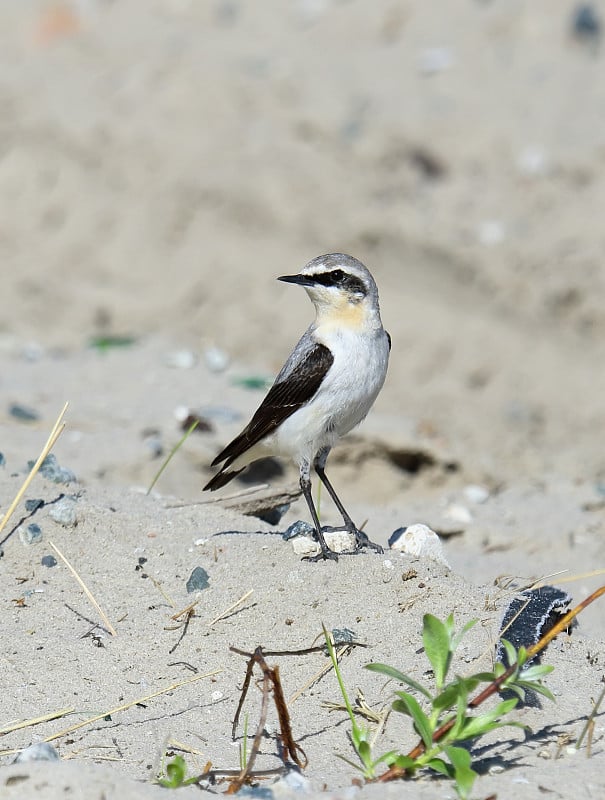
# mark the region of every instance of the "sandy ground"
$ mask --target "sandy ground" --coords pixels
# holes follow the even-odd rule
[[[0,4],[0,251],[3,299],[0,326],[0,511],[6,510],[65,401],[70,402],[66,429],[53,452],[79,479],[66,487],[38,475],[25,497],[46,502],[29,517],[23,503],[0,538],[1,658],[4,690],[0,699],[0,798],[20,798],[155,798],[166,792],[151,783],[165,751],[185,746],[190,770],[238,768],[238,746],[230,732],[246,663],[228,647],[307,648],[325,625],[351,628],[368,647],[356,649],[342,661],[347,685],[361,688],[374,709],[389,703],[394,687],[362,667],[370,660],[387,662],[421,678],[428,668],[419,637],[424,612],[481,620],[465,640],[456,669],[462,672],[488,667],[500,619],[516,588],[544,575],[579,601],[604,580],[588,573],[605,567],[605,402],[604,236],[599,213],[605,202],[602,58],[597,39],[570,34],[573,3],[555,0],[546,14],[539,4],[382,2],[194,3],[186,0]],[[351,252],[374,271],[393,348],[388,380],[371,416],[331,457],[331,476],[350,512],[383,545],[396,527],[424,521],[441,533],[449,568],[395,553],[363,554],[326,564],[304,564],[278,534],[307,511],[297,500],[277,527],[205,499],[200,490],[215,452],[241,427],[263,396],[240,380],[274,375],[311,316],[305,295],[273,279],[330,250]],[[547,651],[556,703],[515,713],[533,732],[501,731],[478,745],[475,796],[600,797],[605,790],[602,716],[596,719],[591,756],[570,750],[602,688],[605,654],[603,612],[598,603],[581,616],[579,628]],[[321,705],[339,698],[334,676],[329,674],[291,703],[292,730],[307,754],[309,787],[349,798],[355,772],[336,755],[351,756],[345,716]],[[147,497],[143,492],[180,434],[174,410],[183,405],[207,416],[212,430],[192,435]],[[288,699],[326,664],[323,654],[277,658]],[[64,564],[43,565],[52,543],[74,564],[117,631],[111,636]],[[52,736],[62,762],[9,765],[15,751]],[[376,748],[413,747],[410,729],[392,716]],[[453,797],[448,781],[418,781],[406,788],[411,797]],[[65,528],[51,518],[60,494],[74,495],[77,525]],[[259,767],[276,767],[275,717],[270,714]],[[133,336],[134,344],[101,352],[88,344],[98,335]],[[206,569],[210,585],[197,596],[185,588],[195,566]],[[64,717],[4,733],[15,722],[63,710]],[[296,483],[296,473],[287,464],[268,481],[273,489]],[[359,797],[399,797],[403,787],[366,786]],[[170,616],[199,599],[185,634]],[[70,731],[77,723],[159,692],[147,701]],[[33,409],[38,419],[23,422],[10,411],[13,403]],[[42,529],[39,544],[22,542],[31,523]],[[213,621],[250,589],[250,597],[221,620]],[[328,524],[338,520],[324,497],[321,514]],[[219,348],[228,365],[217,373],[212,348]],[[251,722],[258,713],[259,693],[247,700]]]

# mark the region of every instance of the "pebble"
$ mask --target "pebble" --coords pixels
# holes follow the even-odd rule
[[[43,461],[39,471],[42,476],[53,482],[66,484],[77,481],[75,473],[67,468],[64,468],[60,466],[55,456],[51,453]],[[35,461],[28,461],[28,471],[33,468]]]
[[[324,531],[324,537],[327,545],[334,553],[353,552],[356,548],[356,543],[355,536],[347,531]],[[311,536],[302,534],[292,538],[292,546],[296,554],[306,556],[313,556],[317,555],[322,551],[318,541]]]
[[[197,358],[194,352],[189,350],[180,350],[169,354],[166,356],[165,361],[166,365],[172,368],[179,369],[191,369],[197,364]]]
[[[49,516],[56,522],[65,527],[74,527],[78,524],[78,519],[76,507],[76,503],[73,499],[65,497],[49,507]]]
[[[160,458],[164,453],[164,448],[160,431],[154,429],[150,429],[143,432],[143,442],[152,459]]]
[[[454,61],[453,54],[450,48],[446,47],[434,47],[423,50],[419,55],[418,60],[418,69],[421,74],[429,76],[434,75],[449,70],[453,65]]]
[[[57,561],[53,555],[49,554],[42,557],[41,562],[42,566],[49,568],[51,568],[57,565]]]
[[[579,5],[573,10],[572,21],[572,29],[573,33],[577,38],[587,40],[599,40],[601,32],[601,22],[598,13],[593,4],[588,3]]]
[[[186,584],[187,593],[190,593],[203,590],[209,587],[209,574],[200,566],[194,568]]]
[[[490,493],[486,487],[480,485],[472,484],[465,487],[463,491],[465,498],[470,502],[474,504],[483,504],[489,499]]]
[[[219,373],[223,372],[228,368],[230,361],[228,354],[218,347],[208,347],[204,353],[204,359],[208,370],[214,373]]]
[[[42,529],[35,523],[31,523],[25,528],[19,526],[19,537],[24,545],[31,545],[39,543],[42,539]]]
[[[6,462],[4,454],[1,451],[0,453],[0,466],[5,466]]]
[[[443,515],[445,519],[466,525],[472,523],[473,517],[470,511],[466,506],[459,504],[453,504],[447,507]]]
[[[298,520],[290,525],[282,535],[282,538],[286,541],[302,535],[313,535],[314,527],[309,523],[302,520]]]
[[[400,551],[409,555],[434,560],[449,567],[439,536],[430,528],[423,524],[419,523],[399,528],[389,537],[388,543],[391,549]]]
[[[518,158],[517,163],[520,174],[527,177],[542,177],[548,174],[550,165],[548,159],[544,150],[537,146],[528,146],[522,150]]]
[[[312,789],[312,785],[309,779],[296,770],[290,770],[285,776],[281,778],[272,785],[273,795],[278,800],[281,796],[291,798],[292,793],[307,795],[311,793]]]
[[[35,512],[44,505],[44,501],[38,498],[32,499],[34,498],[25,500],[25,508],[27,512],[31,514]]]
[[[39,742],[31,745],[19,752],[14,759],[12,763],[22,763],[34,761],[59,761],[60,757],[58,751],[50,744],[46,742]]]
[[[357,634],[351,629],[345,627],[343,628],[333,628],[331,632],[334,645],[339,646],[343,644],[349,644],[357,641]]]
[[[501,221],[497,220],[486,220],[479,225],[477,233],[478,239],[481,244],[488,246],[493,246],[501,243],[505,238],[505,228]]]
[[[9,406],[9,415],[18,420],[24,422],[31,422],[39,420],[40,416],[38,412],[31,408],[17,403],[14,403]]]

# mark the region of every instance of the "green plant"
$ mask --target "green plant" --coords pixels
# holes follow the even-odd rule
[[[351,731],[350,736],[352,744],[361,762],[361,767],[343,756],[339,756],[353,767],[360,770],[367,781],[376,778],[376,767],[383,763],[391,765],[397,754],[395,750],[374,759],[372,755],[372,744],[370,738],[370,727],[358,724],[344,684],[334,645],[330,634],[324,626],[322,626],[328,652],[334,669],[345,706],[351,722]]]
[[[157,778],[157,783],[166,788],[174,789],[194,784],[198,782],[199,776],[187,778],[187,767],[184,757],[175,754],[174,758],[164,766],[162,772]]]
[[[545,665],[525,666],[527,659],[526,648],[515,649],[510,643],[503,641],[510,668],[497,663],[492,672],[482,672],[466,677],[457,676],[447,683],[453,656],[462,638],[477,621],[468,622],[459,633],[455,632],[453,614],[443,622],[427,613],[423,621],[423,642],[426,655],[431,665],[434,678],[434,692],[411,677],[386,664],[374,663],[367,665],[367,669],[378,672],[403,684],[411,691],[397,691],[392,710],[409,716],[420,739],[419,744],[407,755],[391,751],[374,760],[368,738],[368,729],[359,726],[355,720],[339,670],[335,667],[340,689],[352,723],[351,741],[361,763],[361,769],[366,779],[374,779],[376,766],[384,762],[396,776],[412,776],[421,769],[430,769],[453,779],[459,797],[468,798],[477,774],[473,769],[471,754],[462,743],[478,739],[490,731],[506,726],[524,727],[519,722],[503,721],[529,690],[554,699],[540,681],[553,668]],[[508,690],[518,696],[503,700],[482,714],[473,713],[476,706],[496,690]],[[482,682],[497,687],[469,701],[470,693]],[[332,648],[328,645],[333,664],[335,660]]]

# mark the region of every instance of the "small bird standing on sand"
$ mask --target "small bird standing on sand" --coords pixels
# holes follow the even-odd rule
[[[215,490],[225,485],[254,460],[273,455],[290,457],[299,465],[301,489],[309,509],[321,549],[318,558],[337,559],[336,554],[327,546],[311,494],[310,470],[312,465],[344,519],[344,528],[355,536],[357,548],[369,547],[382,553],[382,548],[369,540],[368,536],[357,528],[336,494],[325,473],[326,458],[336,441],[360,423],[368,413],[383,385],[387,370],[391,341],[381,322],[377,287],[371,273],[360,261],[346,254],[334,253],[313,258],[298,275],[282,276],[279,280],[304,286],[315,307],[316,318],[303,335],[277,376],[272,387],[247,426],[212,462],[212,466],[222,465],[219,471],[203,489]]]

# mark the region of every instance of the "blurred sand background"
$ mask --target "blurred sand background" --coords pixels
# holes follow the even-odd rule
[[[343,0],[262,1],[90,0],[67,2],[0,3],[0,308],[0,448],[6,459],[0,500],[3,511],[65,399],[71,402],[68,428],[55,451],[89,493],[87,539],[59,530],[53,538],[86,558],[115,598],[127,582],[120,560],[112,559],[100,507],[128,507],[132,484],[147,486],[161,463],[149,455],[149,429],[167,451],[180,436],[173,413],[177,404],[232,413],[214,416],[212,433],[191,438],[156,487],[161,494],[196,502],[211,459],[263,397],[234,383],[238,377],[274,375],[312,315],[305,295],[275,281],[322,252],[347,251],[368,264],[380,287],[383,321],[394,339],[389,378],[368,421],[334,458],[333,479],[346,504],[380,542],[399,526],[423,520],[446,532],[464,531],[445,543],[455,573],[484,586],[503,573],[529,578],[567,569],[572,575],[603,567],[605,511],[605,263],[605,151],[603,55],[598,34],[573,32],[574,2]],[[17,642],[24,623],[19,611],[11,611],[17,575],[40,576],[39,551],[23,547],[16,534],[4,542],[0,573]],[[138,499],[120,534],[133,546],[151,524]],[[88,347],[92,336],[133,335],[134,345],[100,353]],[[594,642],[603,664],[603,612],[587,612],[584,631]],[[208,532],[207,507],[191,508],[187,543]],[[0,721],[35,715],[40,697],[23,706],[13,696]],[[266,568],[237,545],[231,555],[251,577]],[[24,425],[8,413],[12,402],[36,409],[40,421]],[[230,362],[224,373],[208,369],[208,348],[219,348]],[[603,577],[565,585],[578,601]],[[193,354],[189,370],[169,366],[182,351]],[[236,530],[270,530],[265,524],[237,519]],[[473,485],[486,489],[488,501],[473,505]],[[66,668],[58,658],[53,679],[61,684]],[[307,515],[299,502],[283,522]],[[272,483],[292,482],[296,474],[289,469]],[[287,547],[271,538],[275,559]],[[440,585],[445,615],[451,595]],[[23,669],[19,647],[11,664]],[[339,765],[341,786],[349,780]]]

